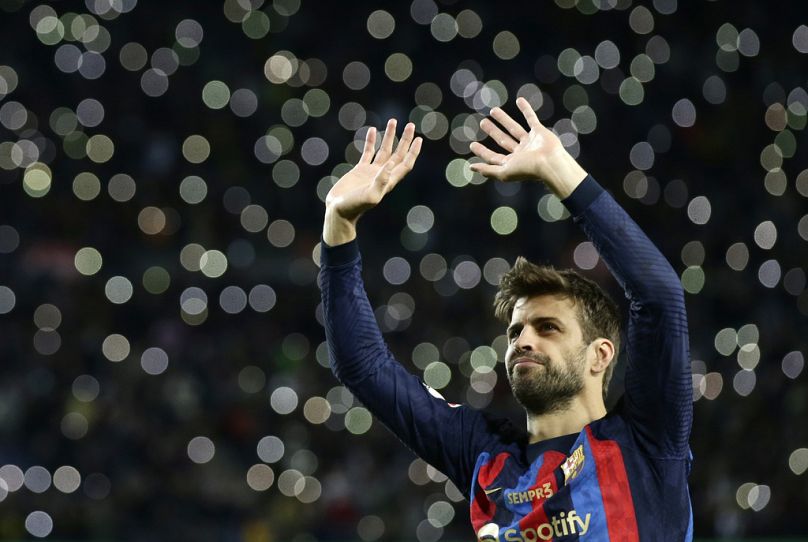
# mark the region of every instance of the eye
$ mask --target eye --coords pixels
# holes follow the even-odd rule
[[[520,331],[517,327],[512,329],[508,331],[508,336],[509,340],[513,340],[519,335],[519,331]]]
[[[540,330],[543,331],[557,331],[558,327],[554,324],[549,322],[543,322],[540,326]]]

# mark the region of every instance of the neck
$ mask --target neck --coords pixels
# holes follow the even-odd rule
[[[527,413],[527,429],[530,436],[529,440],[531,444],[556,437],[578,433],[588,424],[605,416],[607,412],[602,397],[585,397],[581,394],[575,397],[565,409],[550,413],[540,414]]]

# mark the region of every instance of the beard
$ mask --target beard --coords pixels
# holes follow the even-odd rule
[[[531,357],[542,363],[542,367],[532,366],[526,370],[513,368],[507,374],[514,395],[518,402],[532,415],[539,415],[562,411],[569,406],[573,398],[584,389],[584,372],[586,364],[585,360],[586,345],[576,353],[565,352],[563,364],[553,362],[546,355],[527,354],[526,357]],[[525,356],[525,354],[513,355],[513,357]]]

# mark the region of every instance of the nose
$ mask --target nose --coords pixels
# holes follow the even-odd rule
[[[521,329],[519,334],[514,342],[514,349],[518,351],[527,351],[532,352],[537,350],[536,343],[538,338],[531,328],[531,326],[526,326]]]

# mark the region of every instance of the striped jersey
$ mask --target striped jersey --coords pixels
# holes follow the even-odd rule
[[[467,406],[450,403],[396,361],[383,340],[361,279],[361,258],[356,240],[333,248],[322,243],[320,282],[331,365],[334,374],[373,414],[421,458],[448,476],[469,500],[472,526],[478,540],[514,542],[559,541],[692,541],[692,515],[687,480],[692,460],[688,442],[692,419],[692,381],[689,363],[687,323],[683,293],[678,276],[664,257],[630,217],[590,175],[563,201],[625,292],[629,303],[629,317],[625,340],[626,353],[625,394],[605,417],[589,423],[578,433],[530,443],[527,432],[508,421]]]

